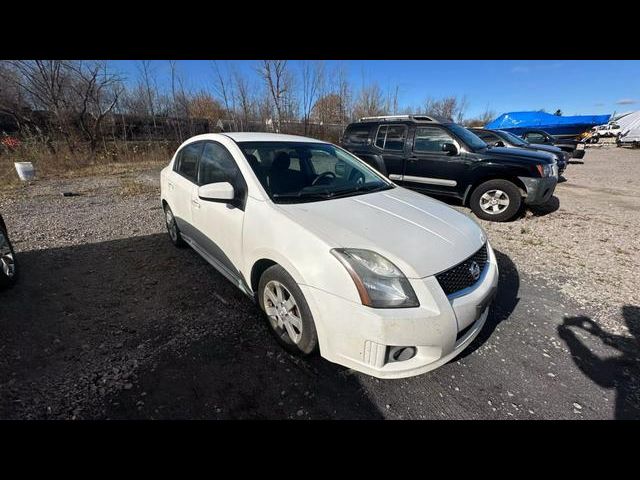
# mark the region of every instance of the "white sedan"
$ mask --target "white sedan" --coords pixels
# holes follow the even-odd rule
[[[472,220],[443,203],[395,185],[353,155],[332,144],[305,137],[262,133],[201,134],[184,142],[161,174],[161,199],[170,238],[176,246],[189,245],[246,294],[259,303],[277,340],[291,352],[306,355],[318,350],[328,360],[380,378],[398,378],[416,375],[436,368],[458,355],[480,333],[497,288],[498,274],[497,260],[482,229]]]

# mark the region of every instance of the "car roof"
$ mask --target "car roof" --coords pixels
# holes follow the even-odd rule
[[[232,139],[237,142],[297,142],[320,143],[328,143],[321,140],[303,136],[262,132],[222,132],[221,135],[224,135]]]
[[[197,135],[189,138],[185,143],[191,143],[196,141],[211,140],[220,140],[221,137],[226,137],[238,142],[297,142],[320,143],[328,143],[321,140],[301,136],[261,132],[223,132],[219,133],[209,133]]]

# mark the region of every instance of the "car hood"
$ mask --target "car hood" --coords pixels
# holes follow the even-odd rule
[[[494,147],[486,150],[487,153],[498,158],[503,157],[516,158],[524,161],[536,163],[553,163],[555,157],[552,153],[524,148]]]
[[[294,204],[278,204],[278,208],[286,215],[327,242],[333,247],[368,249],[377,252],[396,264],[408,278],[421,278],[441,272],[461,262],[476,252],[486,241],[486,236],[480,227],[472,219],[441,202],[426,196],[400,187],[385,191],[323,201]]]
[[[562,155],[563,151],[558,147],[550,145],[531,144],[531,145],[527,148],[546,152],[550,152],[556,154]]]

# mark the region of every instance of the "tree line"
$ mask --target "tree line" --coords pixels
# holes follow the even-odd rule
[[[52,153],[64,147],[72,152],[84,147],[93,153],[110,142],[137,139],[167,139],[179,142],[195,134],[211,131],[269,131],[310,135],[335,141],[348,122],[367,116],[414,113],[437,115],[470,125],[483,125],[495,117],[494,113],[488,110],[477,118],[465,118],[468,102],[466,97],[428,98],[418,105],[399,105],[400,86],[395,85],[385,89],[375,82],[363,82],[356,86],[350,79],[345,65],[329,66],[321,61],[308,61],[295,65],[285,60],[264,60],[256,63],[252,71],[241,71],[235,63],[210,61],[209,88],[196,90],[190,89],[176,61],[168,61],[166,72],[160,73],[157,62],[137,61],[135,78],[127,79],[106,61],[82,60],[5,60],[0,62],[0,130],[8,123],[23,137],[46,146]]]

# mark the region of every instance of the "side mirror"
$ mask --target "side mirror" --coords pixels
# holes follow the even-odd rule
[[[456,155],[459,153],[457,148],[455,144],[451,143],[444,143],[442,146],[442,151],[448,153],[448,155]]]
[[[198,195],[200,199],[209,201],[230,202],[235,198],[235,191],[233,186],[228,182],[218,182],[209,184],[198,187]]]
[[[505,143],[502,141],[498,141],[494,143],[494,147],[505,147]]]

